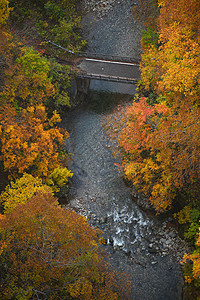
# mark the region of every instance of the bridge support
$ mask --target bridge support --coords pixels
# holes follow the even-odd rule
[[[87,94],[89,89],[90,83],[90,79],[86,78],[78,78],[80,77],[76,78],[77,90],[79,92],[84,93],[82,94]]]
[[[71,82],[71,86],[69,92],[70,97],[72,101],[72,103],[74,102],[78,95],[82,98],[86,95],[88,94],[90,83],[90,79],[86,78],[77,78],[72,81]],[[81,101],[84,99],[80,100]],[[73,104],[72,105],[73,107]]]

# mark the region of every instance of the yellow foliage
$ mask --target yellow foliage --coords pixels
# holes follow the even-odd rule
[[[188,276],[184,276],[185,282],[190,284],[192,281],[191,277],[187,275]]]
[[[66,169],[68,168],[56,167],[46,180],[46,183],[51,187],[53,191],[58,192],[62,186],[66,184],[68,182],[68,178],[71,178],[73,175],[70,170]]]
[[[52,189],[46,185],[42,184],[42,179],[36,178],[29,174],[25,174],[20,178],[15,181],[15,182],[11,181],[10,185],[7,186],[4,192],[1,193],[0,197],[0,201],[4,206],[5,211],[6,213],[10,212],[14,209],[20,204],[25,204],[35,193],[40,191],[41,192],[49,194],[52,194]]]
[[[190,206],[185,206],[181,211],[175,214],[174,213],[174,217],[178,219],[179,224],[184,224],[190,222],[191,222],[191,217],[190,217],[192,209]]]
[[[85,300],[88,300],[92,299],[92,283],[87,280],[83,278],[83,280],[81,277],[81,279],[72,284],[69,284],[68,289],[69,292],[72,297],[74,297]]]
[[[142,54],[141,69],[141,79],[147,91],[151,91],[152,87],[157,87],[158,80],[159,76],[160,64],[158,55],[158,51],[154,45],[152,45],[145,49],[145,54]]]
[[[61,122],[61,120],[60,116],[57,112],[56,109],[53,113],[53,115],[49,121],[50,128],[51,127],[52,127],[57,123]]]
[[[12,10],[9,6],[9,1],[7,0],[1,0],[0,3],[0,25],[4,23],[5,23],[5,22],[7,19],[11,10]]]

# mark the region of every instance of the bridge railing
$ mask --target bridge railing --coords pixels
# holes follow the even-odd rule
[[[81,78],[85,78],[99,80],[111,81],[116,82],[131,83],[135,84],[138,80],[138,79],[122,77],[114,76],[105,75],[93,74],[85,74],[81,73],[83,74],[78,74],[78,77]]]
[[[139,59],[131,57],[115,55],[105,54],[100,54],[88,52],[78,52],[77,55],[80,56],[90,58],[102,59],[107,60],[120,61],[136,63],[138,64],[140,61]]]

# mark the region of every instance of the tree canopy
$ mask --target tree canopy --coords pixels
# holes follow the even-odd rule
[[[0,265],[1,269],[0,280],[0,294],[2,299],[32,299],[35,297],[53,299],[118,299],[118,293],[112,291],[114,283],[112,274],[108,269],[106,272],[106,265],[100,252],[100,246],[101,242],[100,233],[97,229],[93,229],[88,223],[86,218],[75,213],[58,206],[57,201],[51,194],[44,193],[40,190],[27,202],[19,205],[13,210],[0,218],[0,232],[1,236],[0,245]]]

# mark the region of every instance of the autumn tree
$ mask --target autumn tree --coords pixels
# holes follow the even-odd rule
[[[11,181],[9,185],[7,185],[5,191],[2,192],[0,196],[0,201],[3,205],[4,209],[4,213],[7,213],[13,211],[18,205],[23,204],[24,204],[31,198],[36,194],[34,193],[42,192],[43,194],[47,193],[48,195],[52,194],[53,196],[52,190],[50,187],[44,184],[43,183],[41,178],[36,178],[29,174],[24,174],[23,176],[15,181]]]
[[[185,266],[186,282],[192,282],[192,287],[196,289],[192,291],[192,299],[199,298],[199,272],[200,268],[199,251],[199,221],[200,217],[199,194],[199,171],[200,159],[199,152],[200,146],[199,141],[200,135],[199,110],[200,88],[200,33],[199,29],[200,9],[200,0],[182,0],[178,1],[164,0],[158,0],[159,14],[154,34],[152,35],[151,28],[147,28],[142,40],[143,51],[141,65],[141,79],[138,85],[138,103],[134,103],[126,113],[125,129],[120,132],[119,142],[125,153],[124,162],[124,169],[127,177],[141,190],[148,195],[157,211],[163,211],[171,207],[175,200],[181,210],[175,214],[184,231],[185,238],[195,249],[194,253],[185,257],[192,261]],[[147,100],[140,99],[144,94]],[[158,33],[158,42],[154,38]]]
[[[135,101],[125,109],[120,108],[106,120],[106,129],[109,136],[116,141],[121,150],[122,160],[122,165],[126,178],[133,183],[134,187],[145,195],[150,199],[151,203],[157,212],[162,212],[172,207],[175,200],[180,202],[180,194],[183,202],[190,203],[198,203],[199,191],[199,160],[200,162],[199,150],[200,146],[199,141],[200,136],[199,109],[195,108],[191,109],[186,106],[181,108],[177,107],[170,108],[164,103],[153,105],[148,104],[145,98],[141,98],[139,101]]]
[[[9,4],[8,0],[1,0],[0,3],[0,49],[1,53],[0,58],[0,92],[2,91],[2,87],[4,83],[4,69],[6,68],[7,64],[5,57],[4,59],[3,51],[2,51],[6,42],[8,38],[9,33],[7,29],[6,22],[9,16],[11,9],[9,6]]]
[[[13,60],[12,54],[10,54],[8,66],[5,71],[5,83],[3,87],[3,90],[0,95],[1,101],[3,105],[10,103],[16,107],[21,106],[25,108],[29,105],[35,105],[45,103],[49,97],[54,95],[55,90],[49,75],[50,71],[50,63],[37,52],[30,48],[24,48],[20,50],[18,48],[19,46],[14,44],[8,43],[12,49],[17,55],[17,59]]]
[[[186,285],[188,290],[187,289],[188,298],[193,296],[193,299],[198,299],[200,294],[199,285],[200,287],[200,238],[199,223],[198,225],[198,229],[194,232],[196,232],[196,236],[195,241],[196,239],[195,246],[193,252],[185,254],[181,263],[184,265],[184,277]]]
[[[35,297],[41,299],[98,299],[118,299],[118,293],[112,291],[115,283],[111,273],[106,269],[106,265],[100,250],[101,239],[99,230],[90,227],[85,217],[79,215],[71,211],[58,206],[55,198],[49,194],[39,192],[25,204],[21,204],[11,212],[0,217],[0,232],[1,236],[0,245],[0,265],[1,269],[0,280],[0,294],[2,299],[32,299]]]
[[[32,107],[25,109],[19,114],[16,113],[14,108],[9,106],[1,109],[0,117],[1,123],[0,131],[1,145],[1,158],[3,161],[4,169],[9,172],[10,179],[21,175],[25,172],[31,173],[32,175],[51,180],[51,185],[56,185],[56,174],[64,174],[64,179],[61,184],[68,181],[68,177],[72,177],[72,173],[62,164],[68,159],[66,155],[63,156],[64,150],[63,145],[66,138],[70,135],[64,130],[57,128],[55,124],[61,120],[59,114],[55,111],[49,120],[44,106],[38,105],[36,108]],[[60,170],[64,167],[65,168],[64,173]]]
[[[1,46],[2,54],[2,70],[1,70],[3,82],[0,92],[0,101],[1,105],[10,104],[18,109],[21,107],[25,108],[30,105],[43,104],[53,111],[54,109],[61,110],[65,107],[70,107],[70,98],[68,92],[70,85],[70,81],[73,76],[73,73],[70,66],[66,65],[62,65],[51,59],[48,60],[42,56],[40,52],[37,52],[31,48],[24,47],[18,42],[13,40],[12,35],[9,40],[4,37],[4,42]]]
[[[80,16],[77,11],[76,6],[76,0],[63,0],[59,1],[53,0],[44,0],[40,1],[34,0],[26,1],[24,0],[16,2],[14,0],[10,0],[10,5],[13,9],[13,12],[11,14],[11,23],[16,24],[20,27],[24,24],[26,24],[26,32],[23,30],[21,30],[22,36],[27,35],[29,39],[31,35],[39,40],[43,43],[43,47],[50,53],[57,56],[56,54],[60,54],[60,49],[50,46],[44,43],[44,39],[50,40],[57,43],[62,46],[66,48],[75,52],[80,50],[87,43],[83,39],[80,33],[81,25],[81,20]],[[29,24],[27,27],[27,19]]]
[[[71,51],[75,53],[79,51],[86,45],[86,41],[82,39],[80,34],[75,30],[73,29],[80,27],[81,18],[80,17],[76,17],[74,16],[73,18],[69,18],[69,21],[64,18],[60,20],[58,25],[55,26],[52,30],[53,39],[57,44],[62,45],[66,47]]]
[[[173,27],[177,28],[178,27],[189,34],[192,34],[199,42],[199,14],[200,4],[198,0],[183,0],[177,1],[163,0],[159,0],[158,3],[160,10],[159,22],[160,32],[162,35],[162,39],[170,39],[170,31]]]
[[[155,47],[155,43],[147,44],[143,43],[143,47],[144,51],[142,55],[141,70],[141,80],[140,84],[143,86],[144,91],[153,92],[157,95],[158,101],[164,99],[171,104],[175,101],[184,102],[188,101],[188,105],[198,105],[200,96],[198,87],[199,83],[200,66],[199,55],[200,48],[199,41],[199,20],[200,2],[191,0],[171,1],[165,0],[163,1],[157,1],[160,7],[160,11],[158,31],[159,37],[158,39],[159,47]]]

